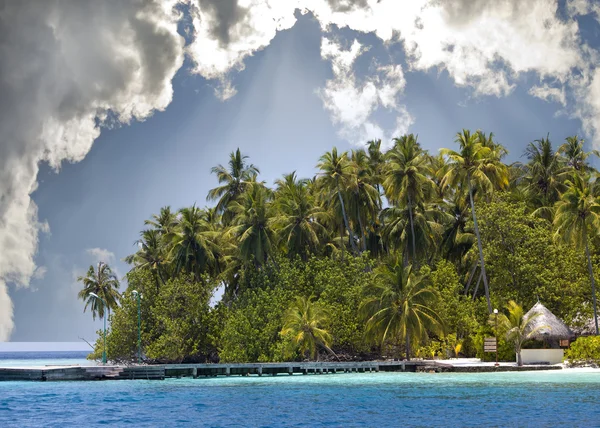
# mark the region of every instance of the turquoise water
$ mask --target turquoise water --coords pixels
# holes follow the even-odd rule
[[[478,374],[438,374],[396,373],[304,375],[267,377],[176,379],[160,381],[50,382],[0,382],[0,427],[45,426],[96,426],[105,424],[140,426],[278,427],[283,426],[335,427],[446,426],[549,426],[587,427],[600,426],[600,371],[574,371]]]
[[[85,351],[62,351],[32,352],[28,351],[26,352],[0,352],[0,367],[12,367],[58,365],[75,365],[86,366],[97,365],[97,362],[85,359],[89,352]]]

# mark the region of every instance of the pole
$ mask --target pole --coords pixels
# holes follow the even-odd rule
[[[496,352],[496,360],[495,367],[497,367],[499,366],[498,357],[498,310],[496,309],[494,309],[495,319],[495,332]]]
[[[140,301],[141,297],[139,293],[135,293],[137,294],[137,302],[138,322],[138,364],[141,364],[141,312]]]
[[[107,363],[106,344],[106,313],[104,317],[104,322],[103,341],[103,351],[102,360],[103,364],[106,364]]]
[[[93,297],[101,301],[103,305],[103,318],[104,322],[103,339],[103,344],[102,363],[105,364],[107,363],[106,340],[106,313],[104,313],[104,310],[108,311],[109,309],[107,306],[105,301],[99,296],[95,293],[89,293],[89,296]]]

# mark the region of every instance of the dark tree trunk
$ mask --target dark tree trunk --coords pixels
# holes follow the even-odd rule
[[[474,230],[476,235],[481,266],[481,270],[483,279],[488,309],[488,313],[492,314],[492,309],[489,290],[488,282],[486,273],[481,241],[477,220],[473,198],[473,191],[471,182],[470,175],[468,176],[469,194],[470,202],[474,224]]]
[[[412,209],[412,201],[409,195],[408,200],[408,206],[410,223],[411,229],[412,245],[413,265],[417,265],[416,258],[416,241],[414,229],[414,225]]]
[[[357,251],[356,245],[354,241],[354,237],[350,227],[345,208],[345,205],[339,187],[339,183],[337,191],[339,199],[341,206],[343,217],[346,229],[348,230],[349,236],[350,241],[352,249],[356,255]]]
[[[592,292],[593,308],[595,327],[595,334],[599,336],[599,330],[597,310],[597,306],[595,286],[595,282],[588,244],[586,225],[584,223],[584,230],[585,248],[587,260],[589,274],[590,276]]]

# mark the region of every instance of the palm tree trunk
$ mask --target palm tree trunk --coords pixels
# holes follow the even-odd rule
[[[486,273],[484,260],[481,241],[477,220],[473,198],[473,191],[470,176],[468,174],[469,194],[470,202],[474,224],[474,230],[476,235],[478,246],[482,275],[484,283],[485,292],[489,314],[493,313],[492,312],[488,282]]]
[[[365,252],[366,250],[366,237],[365,232],[361,218],[360,214],[360,210],[357,204],[357,214],[359,225],[361,231],[362,239],[362,251]]]
[[[409,361],[410,361],[410,336],[408,332],[406,334],[406,360]]]
[[[521,354],[521,350],[517,351],[517,364],[519,367],[523,366],[522,358]]]
[[[472,281],[474,277],[476,269],[478,265],[478,261],[477,260],[474,264],[469,276],[468,281],[465,288],[465,293],[463,294],[467,295],[469,290],[471,286]]]
[[[585,247],[587,259],[588,269],[590,277],[592,290],[593,307],[595,327],[596,335],[599,335],[599,331],[597,310],[597,306],[595,286],[595,281],[593,273],[593,269],[591,261],[588,243],[586,226],[584,223],[584,231]]]
[[[358,252],[357,251],[356,245],[354,241],[354,237],[352,232],[349,226],[349,224],[345,208],[345,205],[339,187],[339,182],[337,191],[339,199],[341,206],[344,222],[347,230],[348,230],[351,246],[354,253]]]
[[[408,204],[409,214],[411,229],[412,245],[413,261],[413,265],[416,265],[416,240],[414,230],[414,226],[412,210],[412,203],[410,195],[408,197]]]

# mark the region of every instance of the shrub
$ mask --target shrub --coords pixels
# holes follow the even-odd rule
[[[590,336],[586,337],[579,337],[575,342],[571,344],[570,348],[565,351],[565,360],[568,360],[569,365],[583,365],[592,364],[596,365],[600,364],[600,336]]]

